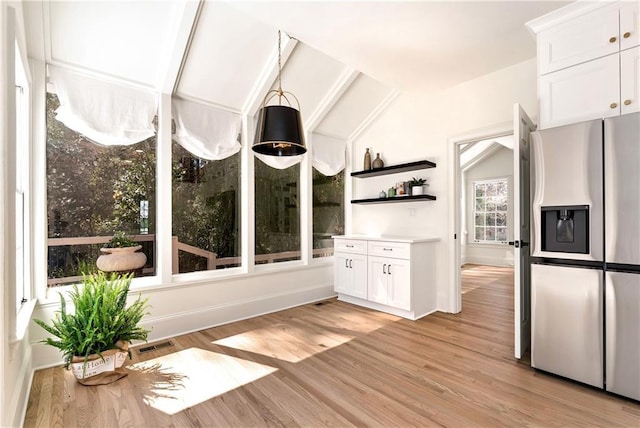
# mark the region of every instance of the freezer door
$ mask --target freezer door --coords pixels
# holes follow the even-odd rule
[[[602,296],[603,272],[599,270],[580,268],[533,264],[531,268],[532,292],[532,350],[531,361],[533,367],[591,385],[602,388],[603,384],[603,300]]]
[[[635,399],[640,401],[640,273],[636,274],[616,272],[606,272],[606,296],[605,300],[606,326],[606,389],[611,392]]]
[[[603,261],[603,176],[602,119],[538,131],[531,134],[532,178],[531,182],[532,200],[532,256],[567,259]],[[555,222],[545,221],[542,216],[552,211],[557,211],[558,216],[562,216],[563,206],[572,210],[577,207],[587,207],[586,226],[582,228],[580,233],[586,233],[586,251],[567,251],[543,249],[543,223],[548,228],[556,228]]]
[[[605,207],[607,223],[605,233],[606,239],[605,250],[607,263],[640,265],[640,113],[636,113],[605,120],[604,124],[605,138],[604,148],[605,162]]]

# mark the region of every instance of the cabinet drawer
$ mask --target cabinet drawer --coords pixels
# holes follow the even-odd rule
[[[410,244],[408,243],[389,242],[381,241],[368,241],[368,254],[375,256],[388,257],[406,259],[410,259]]]
[[[339,252],[357,254],[367,254],[367,241],[361,240],[339,239],[335,239],[334,246],[334,252]]]

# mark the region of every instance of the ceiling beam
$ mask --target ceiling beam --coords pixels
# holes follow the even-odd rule
[[[167,47],[167,61],[164,67],[164,75],[161,75],[158,84],[158,89],[160,93],[167,94],[172,94],[177,88],[184,62],[187,57],[192,38],[196,30],[198,20],[203,3],[202,1],[194,0],[179,3],[183,6],[177,19],[176,25],[174,29],[174,36]]]
[[[391,103],[400,93],[399,90],[393,89],[378,105],[362,122],[351,134],[348,138],[347,141],[351,142],[355,140],[374,122]]]
[[[336,103],[355,80],[359,74],[359,72],[349,67],[345,67],[344,71],[337,79],[334,84],[319,104],[316,110],[309,115],[308,120],[305,121],[305,129],[309,132],[313,132],[316,127],[320,124],[325,117],[331,110]]]

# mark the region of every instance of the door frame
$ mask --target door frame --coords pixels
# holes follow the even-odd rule
[[[462,235],[461,226],[460,203],[461,192],[460,145],[472,142],[512,135],[514,131],[512,120],[501,124],[472,131],[468,133],[453,136],[448,138],[449,174],[449,187],[448,191],[449,205],[449,235],[448,239],[449,255],[449,282],[454,285],[450,290],[447,303],[451,313],[457,313],[462,310],[461,267],[461,243]]]

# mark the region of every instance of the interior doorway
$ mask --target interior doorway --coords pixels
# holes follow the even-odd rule
[[[473,276],[481,275],[484,271],[477,266],[498,266],[511,269],[509,273],[513,277],[513,250],[509,244],[513,239],[513,136],[513,129],[510,123],[505,125],[450,140],[452,149],[454,194],[453,200],[454,228],[453,268],[455,287],[454,304],[458,312],[462,310],[462,294],[467,291],[462,285],[463,269],[473,268]],[[499,188],[505,194],[507,204],[498,207],[495,202],[502,202],[496,192]]]

